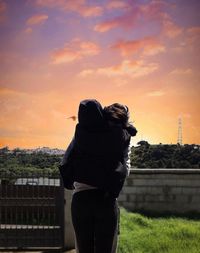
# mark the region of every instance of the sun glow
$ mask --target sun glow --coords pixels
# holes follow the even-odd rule
[[[79,103],[82,99],[94,98],[100,101],[103,106],[116,102],[126,104],[130,110],[131,118],[138,130],[138,134],[133,141],[134,145],[143,138],[152,143],[177,143],[178,117],[182,114],[183,124],[183,143],[200,143],[200,123],[199,112],[200,108],[199,61],[199,40],[200,36],[199,1],[173,1],[173,4],[163,1],[114,1],[110,0],[98,1],[75,1],[38,0],[30,1],[26,0],[12,1],[0,0],[0,28],[1,32],[0,45],[1,66],[0,71],[0,146],[19,147],[29,148],[43,146],[65,148],[73,136]]]

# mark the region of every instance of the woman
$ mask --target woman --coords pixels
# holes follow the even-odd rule
[[[119,195],[121,189],[128,172],[127,167],[128,149],[130,142],[130,137],[136,134],[136,129],[128,123],[129,115],[127,107],[116,103],[103,109],[100,103],[95,100],[83,100],[80,104],[78,114],[78,118],[79,122],[76,127],[75,136],[65,155],[64,160],[69,159],[70,155],[73,162],[73,173],[74,191],[71,208],[72,214],[72,219],[79,253],[111,253],[118,225],[118,208],[116,199]]]

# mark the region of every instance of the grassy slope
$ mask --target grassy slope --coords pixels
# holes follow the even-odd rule
[[[121,209],[121,229],[119,242],[118,253],[200,253],[200,221],[189,220],[181,218],[148,218],[142,215],[134,213],[129,213],[123,209]]]

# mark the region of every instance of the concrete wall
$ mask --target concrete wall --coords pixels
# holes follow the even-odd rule
[[[200,214],[200,169],[132,169],[130,175],[127,179],[124,187],[119,197],[119,204],[127,209],[131,211],[141,211],[151,213],[168,213],[177,214],[196,213]]]
[[[164,213],[179,214],[196,213],[200,214],[200,169],[132,169],[130,175],[127,179],[118,200],[120,205],[131,211],[140,211],[155,214],[166,214]],[[70,207],[71,205],[72,191],[65,190],[64,196],[65,200],[65,209],[64,213],[65,217],[65,247],[70,249],[75,247],[74,233],[71,218],[71,212]]]

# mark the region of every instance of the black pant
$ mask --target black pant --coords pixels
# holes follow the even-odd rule
[[[71,209],[72,213],[72,220],[76,236],[77,244],[80,253],[111,253],[113,244],[114,237],[116,233],[118,221],[118,208],[116,199],[106,194],[102,191],[94,189],[96,190],[87,190],[75,193],[73,196]]]

